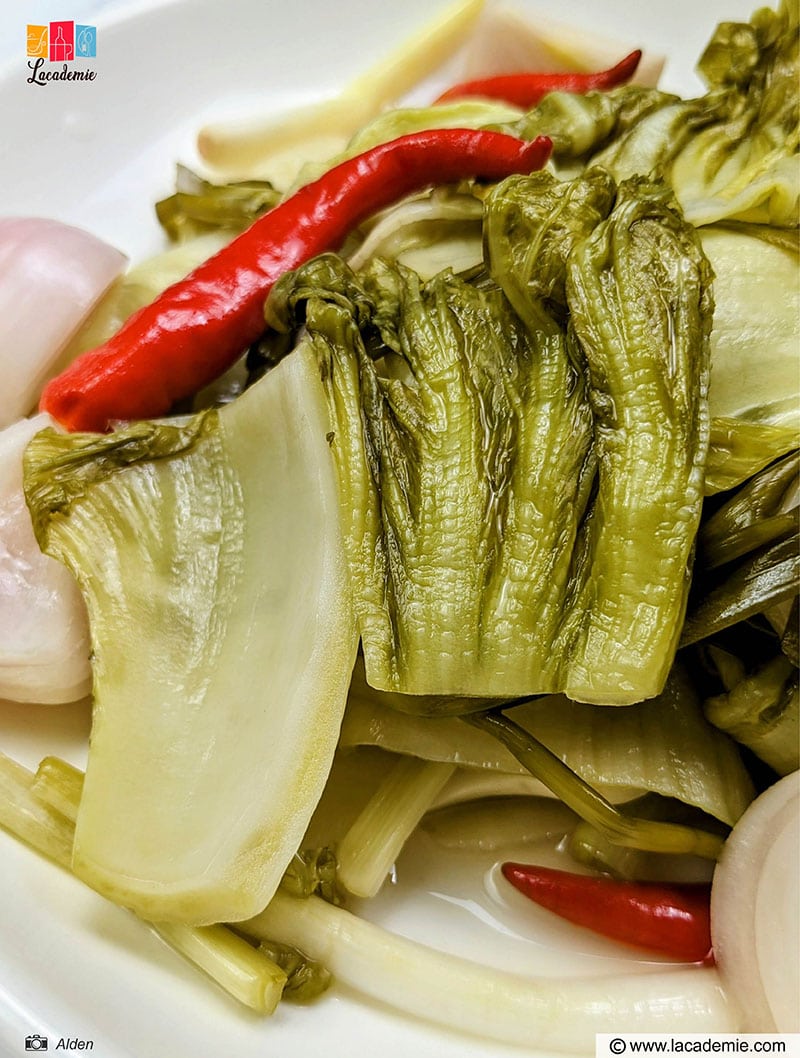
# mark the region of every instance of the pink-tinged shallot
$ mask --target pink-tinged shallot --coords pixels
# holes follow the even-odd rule
[[[0,379],[0,430],[29,414],[35,406],[43,385],[60,368],[59,357],[68,341],[108,287],[124,269],[127,259],[120,251],[80,229],[47,218],[0,218]]]
[[[56,703],[74,701],[89,693],[91,682],[88,620],[83,599],[73,578],[64,565],[42,553],[34,536],[30,515],[24,499],[22,461],[25,448],[35,433],[54,424],[48,415],[41,414],[0,431],[0,698],[23,702]]]

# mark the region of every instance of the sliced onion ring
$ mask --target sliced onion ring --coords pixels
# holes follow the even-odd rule
[[[721,978],[730,998],[741,1008],[743,1032],[800,1032],[800,955],[796,941],[800,933],[800,772],[794,772],[779,781],[758,797],[739,820],[726,843],[714,875],[711,902],[711,928],[713,949]]]

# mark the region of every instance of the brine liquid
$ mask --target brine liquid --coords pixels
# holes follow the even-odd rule
[[[502,876],[499,865],[508,860],[576,871],[580,869],[563,848],[576,818],[559,803],[532,797],[528,822],[521,841],[519,837],[495,840],[490,832],[482,841],[472,824],[465,823],[462,840],[455,825],[436,836],[421,828],[407,844],[392,874],[376,898],[353,905],[354,912],[392,931],[439,949],[495,967],[527,975],[548,976],[583,976],[655,970],[671,960],[623,946],[563,920],[518,893]],[[478,825],[487,827],[487,818]]]

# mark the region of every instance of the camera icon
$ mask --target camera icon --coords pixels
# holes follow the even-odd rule
[[[25,1051],[39,1052],[48,1050],[48,1038],[37,1034],[25,1037]]]

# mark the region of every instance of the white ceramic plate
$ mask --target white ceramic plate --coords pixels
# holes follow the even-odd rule
[[[162,244],[151,204],[171,190],[176,158],[192,162],[195,130],[210,117],[268,105],[280,109],[328,96],[425,23],[443,0],[411,0],[385,5],[366,0],[294,0],[284,3],[244,0],[172,0],[140,3],[93,17],[100,0],[72,6],[19,4],[4,9],[2,54],[12,57],[0,76],[3,165],[1,210],[9,213],[45,215],[76,223],[117,244],[135,260]],[[131,916],[109,904],[0,833],[0,1057],[23,1054],[26,1034],[48,1035],[51,1051],[60,1037],[91,1041],[97,1058],[265,1058],[318,1052],[336,1058],[377,1051],[385,1058],[499,1058],[521,1052],[409,1020],[336,989],[312,1009],[283,1006],[269,1022],[250,1016],[208,985]],[[531,929],[510,911],[500,932],[475,894],[483,883],[463,883],[429,847],[418,848],[401,862],[398,881],[371,906],[370,916],[394,929],[441,947],[530,973],[607,973],[636,967],[612,944],[563,932],[544,922],[535,941],[523,937]],[[697,91],[692,64],[719,19],[749,17],[748,0],[673,0],[655,5],[623,0],[561,0],[558,18],[669,55],[663,83],[670,90]],[[96,80],[83,83],[29,84],[24,53],[25,23],[57,17],[97,24]],[[85,706],[37,708],[0,705],[0,748],[30,766],[48,752],[79,758],[89,730]],[[535,0],[515,0],[515,6],[536,13]]]

